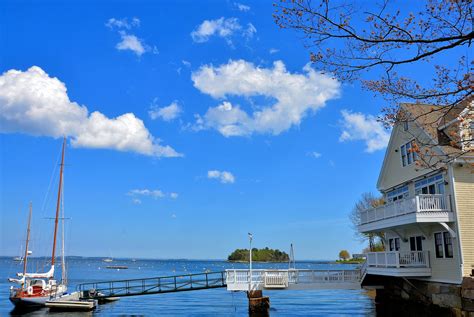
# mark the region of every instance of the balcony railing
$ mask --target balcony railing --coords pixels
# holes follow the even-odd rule
[[[391,251],[389,252],[371,252],[367,253],[367,263],[368,267],[393,268],[430,268],[429,257],[429,251]]]
[[[373,208],[361,211],[360,216],[360,225],[377,221],[399,216],[412,213],[447,212],[451,210],[449,204],[449,196],[447,196],[436,194],[431,195],[418,195],[414,197],[400,200]]]

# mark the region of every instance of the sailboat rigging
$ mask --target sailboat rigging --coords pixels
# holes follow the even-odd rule
[[[64,136],[62,147],[59,182],[54,227],[53,245],[51,259],[51,266],[48,272],[44,273],[27,273],[27,265],[28,247],[30,235],[30,226],[32,210],[32,206],[30,203],[30,211],[28,223],[26,244],[25,251],[23,269],[23,273],[17,273],[18,279],[10,278],[9,281],[15,283],[20,284],[20,287],[10,286],[10,300],[16,307],[39,306],[44,306],[47,300],[51,298],[63,295],[67,291],[64,258],[64,213],[62,219],[62,255],[61,259],[62,271],[62,280],[59,284],[54,278],[56,250],[58,226],[59,217],[62,199],[64,159],[65,153],[66,139]]]

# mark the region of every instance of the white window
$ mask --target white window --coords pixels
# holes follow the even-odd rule
[[[390,191],[386,193],[387,201],[388,203],[393,202],[402,199],[408,198],[409,194],[408,186],[406,185],[401,187]]]
[[[434,233],[434,238],[435,248],[436,258],[453,258],[453,246],[451,237],[449,233],[445,231],[446,232],[442,232]]]
[[[408,131],[408,121],[404,121],[403,124],[404,131]]]
[[[391,238],[393,239],[389,239],[389,247],[390,251],[399,251],[400,249],[400,238]]]
[[[421,236],[411,236],[409,242],[410,240],[410,250],[413,251],[422,251],[422,243],[423,237]]]
[[[402,166],[406,166],[411,164],[417,160],[418,160],[418,155],[416,151],[415,150],[415,141],[413,140],[401,146],[401,156]]]
[[[406,166],[407,164],[407,156],[405,145],[402,145],[401,148],[401,154],[402,166]]]
[[[444,184],[444,178],[442,174],[439,174],[432,176],[419,181],[415,182],[415,193],[416,195],[425,194],[444,194],[445,185]]]

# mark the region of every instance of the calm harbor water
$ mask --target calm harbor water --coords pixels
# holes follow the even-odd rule
[[[246,294],[242,292],[229,292],[222,288],[214,289],[123,298],[119,301],[99,306],[94,312],[68,314],[54,313],[53,316],[113,316],[135,315],[186,316],[248,316]],[[84,258],[74,257],[67,260],[69,287],[69,291],[73,291],[78,283],[110,280],[140,278],[205,272],[207,270],[214,272],[232,268],[248,268],[245,263],[228,263],[224,261],[170,260],[146,260],[116,259],[110,264],[104,263],[100,258]],[[372,299],[362,290],[315,290],[313,291],[264,291],[265,295],[270,297],[271,307],[270,316],[375,316],[375,305]],[[13,307],[8,298],[10,284],[7,279],[22,270],[20,263],[13,261],[11,257],[0,257],[0,316],[8,316],[12,311]],[[311,262],[301,262],[296,264],[297,268],[306,269],[338,269],[351,267],[336,264]],[[287,268],[288,264],[282,263],[276,264],[260,263],[255,263],[254,268]],[[126,265],[130,268],[125,270],[106,269],[105,265]],[[48,315],[47,308],[27,314],[30,316],[41,316]]]

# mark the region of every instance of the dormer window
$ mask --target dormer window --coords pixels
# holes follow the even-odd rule
[[[418,156],[415,150],[415,141],[413,140],[401,146],[401,156],[402,166],[404,167],[411,164],[417,160]]]

